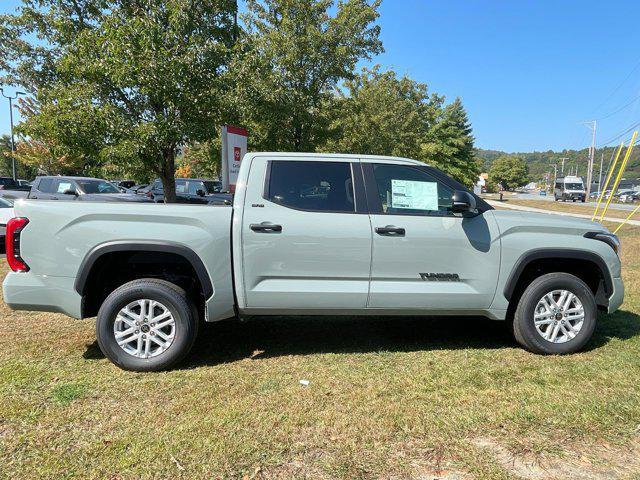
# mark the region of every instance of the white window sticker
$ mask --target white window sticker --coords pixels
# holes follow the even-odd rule
[[[66,191],[71,189],[71,183],[64,183],[60,182],[58,186],[57,193],[63,193]]]
[[[438,191],[436,182],[424,182],[401,180],[392,179],[391,208],[404,209],[423,210],[438,211]]]

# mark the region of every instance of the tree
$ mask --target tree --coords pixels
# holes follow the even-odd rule
[[[247,13],[242,16],[246,30],[230,72],[233,77],[241,79],[235,86],[238,109],[236,114],[251,133],[250,140],[254,148],[269,150],[311,151],[324,141],[329,121],[323,113],[327,104],[332,98],[332,91],[341,80],[352,78],[356,63],[382,51],[382,45],[378,38],[380,29],[373,23],[378,16],[379,0],[369,3],[365,0],[343,0],[337,3],[333,0],[247,0]]]
[[[220,152],[221,148],[219,138],[214,141],[202,143],[197,143],[184,147],[177,160],[182,176],[185,178],[188,171],[189,176],[207,178],[219,178],[221,166]]]
[[[332,136],[321,149],[329,151],[397,156],[421,158],[421,144],[440,108],[442,98],[435,95],[429,96],[427,85],[416,82],[405,76],[400,79],[394,71],[381,71],[377,65],[372,70],[364,69],[351,80],[345,82],[345,91],[338,91],[331,109],[331,128]]]
[[[472,185],[478,178],[480,171],[475,156],[473,142],[472,129],[465,110],[460,99],[456,98],[453,102],[442,109],[427,134],[427,141],[422,144],[422,152],[428,163],[438,168],[466,185]]]
[[[489,178],[491,182],[502,184],[503,189],[508,189],[517,187],[526,184],[528,180],[528,168],[524,160],[516,156],[501,156],[494,161],[489,172]]]
[[[50,140],[68,154],[78,157],[88,166],[120,165],[135,171],[142,169],[162,178],[166,201],[175,201],[175,161],[179,146],[193,142],[206,141],[217,135],[223,104],[221,92],[224,87],[224,76],[236,31],[234,20],[235,0],[180,0],[149,2],[132,2],[125,0],[41,0],[37,2],[26,1],[17,14],[0,16],[1,49],[5,54],[0,61],[0,68],[8,72],[5,82],[24,85],[35,97],[40,105],[39,111],[24,120],[20,131],[33,138]]]

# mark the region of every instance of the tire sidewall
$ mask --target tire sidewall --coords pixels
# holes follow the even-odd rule
[[[98,314],[96,326],[98,343],[102,351],[114,364],[126,370],[145,371],[161,370],[167,368],[182,358],[188,351],[193,343],[195,322],[192,318],[193,312],[186,299],[179,292],[168,286],[150,282],[137,285],[131,284],[126,284],[111,293],[103,303]],[[160,302],[171,312],[175,321],[175,331],[174,340],[167,350],[157,356],[146,359],[134,357],[123,350],[117,343],[113,329],[118,312],[128,304],[140,299],[148,299]]]
[[[585,346],[592,336],[595,327],[597,316],[597,308],[593,294],[587,285],[579,279],[569,274],[559,275],[552,274],[534,281],[526,291],[521,300],[524,302],[519,316],[520,328],[525,337],[528,344],[541,353],[554,354],[563,354],[576,352]],[[583,306],[585,315],[583,326],[574,339],[564,343],[553,343],[543,339],[535,327],[534,320],[534,313],[538,302],[545,294],[555,290],[567,290],[577,296]]]

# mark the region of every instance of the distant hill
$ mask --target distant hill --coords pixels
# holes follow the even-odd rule
[[[531,181],[540,181],[548,171],[553,175],[553,164],[558,163],[558,174],[560,174],[561,157],[565,157],[565,174],[573,172],[577,166],[578,175],[586,178],[588,159],[588,148],[580,150],[565,150],[558,152],[553,151],[539,152],[524,152],[510,153],[494,150],[476,149],[476,156],[484,160],[484,171],[488,170],[495,159],[503,155],[511,155],[521,157],[529,166],[530,177]],[[603,178],[605,175],[610,161],[617,147],[607,147],[596,151],[595,162],[593,173],[596,182],[599,174],[601,153],[604,157],[603,168]],[[624,178],[640,178],[640,147],[635,147],[632,153],[625,171]],[[619,166],[625,153],[626,147],[622,153],[619,162]]]

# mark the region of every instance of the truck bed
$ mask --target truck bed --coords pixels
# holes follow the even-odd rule
[[[206,300],[210,316],[224,318],[233,314],[233,296],[231,270],[230,225],[233,207],[220,205],[159,204],[149,203],[59,202],[35,200],[17,200],[14,206],[16,216],[29,218],[29,222],[21,233],[21,255],[29,267],[28,273],[8,273],[14,278],[9,291],[4,292],[15,306],[22,305],[22,300],[30,304],[33,310],[39,309],[33,302],[29,287],[39,288],[42,307],[58,303],[61,311],[75,318],[82,318],[81,295],[73,288],[81,266],[91,252],[109,245],[153,244],[158,249],[177,247],[189,249],[201,258],[213,285],[213,294]],[[57,297],[57,301],[52,302],[50,297]]]

